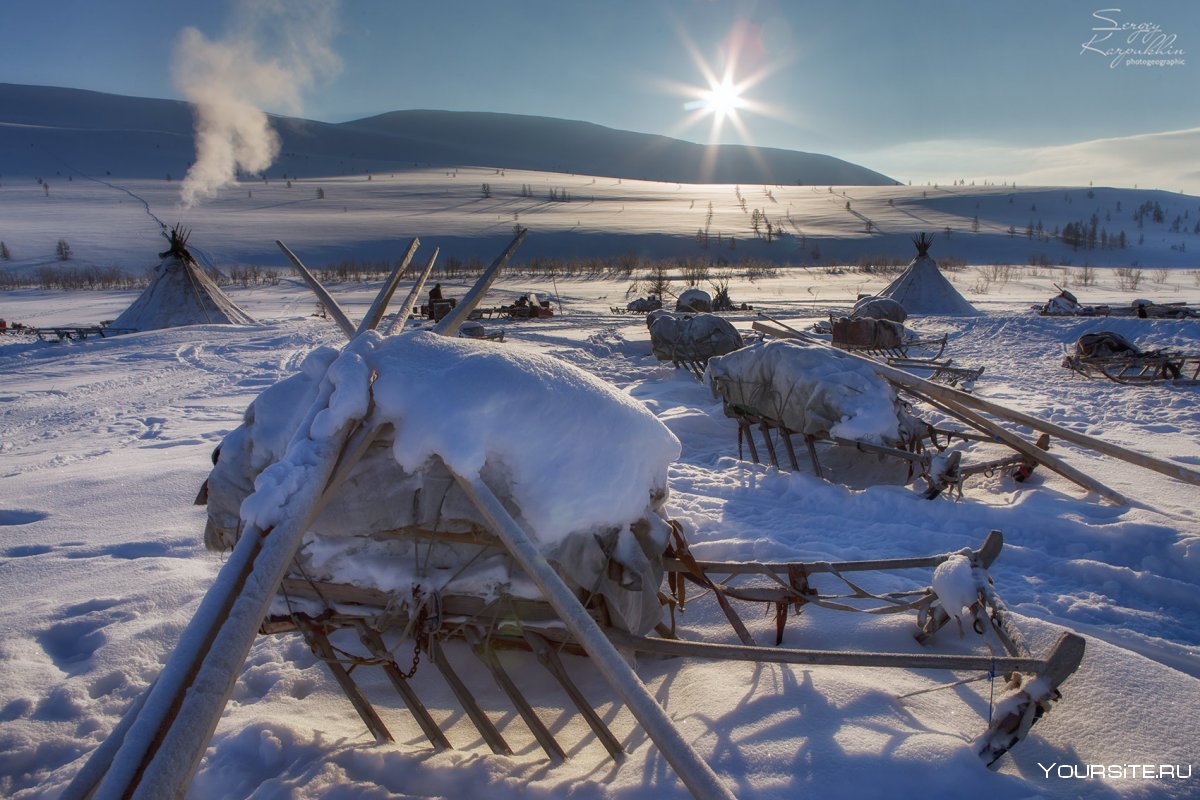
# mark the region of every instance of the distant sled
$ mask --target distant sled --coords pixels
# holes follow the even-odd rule
[[[1120,384],[1143,385],[1159,382],[1170,382],[1177,385],[1195,385],[1200,382],[1200,353],[1187,353],[1168,349],[1143,350],[1120,335],[1110,331],[1086,333],[1077,340],[1074,353],[1064,356],[1062,366],[1088,378],[1103,377]]]

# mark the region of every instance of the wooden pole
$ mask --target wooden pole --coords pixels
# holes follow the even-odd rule
[[[1095,492],[1105,499],[1117,505],[1129,505],[1130,501],[1122,495],[1042,449],[976,413],[956,403],[943,401],[930,402],[936,407],[943,406],[965,422],[992,436],[1020,453],[1027,458],[1055,472],[1070,481],[1089,491]],[[918,391],[909,389],[918,399],[931,400]]]
[[[320,282],[282,241],[276,239],[276,244],[288,258],[302,278],[322,303],[335,322],[348,338],[353,338],[356,328],[344,311]]]
[[[413,286],[403,304],[384,332],[385,336],[402,331],[417,303],[422,290],[433,269],[441,249],[435,248],[429,260]]]
[[[640,679],[575,596],[550,565],[529,536],[481,478],[469,479],[451,470],[456,482],[502,540],[515,560],[538,587],[574,637],[586,651],[602,675],[617,693],[696,799],[723,798],[733,800],[734,796],[710,767],[683,737]]]
[[[445,336],[453,336],[485,297],[488,290],[498,276],[501,269],[525,237],[528,229],[521,229],[504,251],[492,263],[464,298],[462,302],[458,304],[433,328],[433,332]]]
[[[309,471],[302,487],[295,493],[298,505],[281,525],[263,531],[249,525],[177,644],[138,716],[124,732],[123,739],[95,793],[97,799],[182,797],[208,744],[268,608],[309,526],[382,430],[381,424],[360,425],[351,419],[328,440],[319,460]],[[307,423],[327,405],[327,396],[308,410]]]
[[[376,328],[382,318],[399,282],[400,277],[407,269],[419,245],[419,239],[414,237],[411,241],[402,259],[388,276],[371,306],[356,330],[354,335]]]
[[[962,655],[919,653],[893,653],[797,649],[793,648],[719,644],[643,637],[619,631],[609,631],[608,636],[616,645],[640,652],[672,656],[686,656],[717,660],[729,660],[823,666],[878,667],[912,669],[989,670],[994,665],[998,672],[1038,672],[1045,664],[1044,660],[1031,657],[994,657],[990,655]]]

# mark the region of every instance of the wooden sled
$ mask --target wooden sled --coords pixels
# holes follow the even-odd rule
[[[868,318],[830,318],[830,329],[833,346],[879,359],[898,359],[910,362],[935,362],[940,359],[947,345],[948,335],[937,337],[924,337],[914,334],[899,323]]]
[[[1047,437],[1053,437],[1195,486],[1200,486],[1200,472],[1177,463],[1164,460],[1094,437],[953,388],[941,385],[877,361],[872,361],[876,373],[910,395],[928,401],[935,407],[1022,453],[1032,461],[1060,475],[1080,487],[1115,505],[1130,505],[1127,498],[1040,447],[1041,439],[1036,444],[1011,430],[1011,424],[1026,427]],[[755,322],[754,328],[765,335],[781,338],[796,338],[827,346],[829,344],[773,319],[768,322]]]
[[[974,431],[937,428],[927,424],[924,436],[899,447],[826,435],[803,435],[791,430],[781,421],[761,414],[752,409],[724,403],[724,413],[738,422],[738,456],[744,459],[743,442],[747,446],[752,462],[762,464],[753,431],[758,428],[765,446],[769,465],[779,469],[783,468],[773,436],[777,437],[783,446],[791,471],[800,471],[793,437],[801,435],[814,473],[817,477],[825,479],[816,445],[821,442],[878,455],[888,456],[907,463],[909,481],[920,477],[924,482],[923,498],[932,499],[951,489],[961,498],[963,482],[969,477],[980,474],[991,475],[1001,471],[1020,481],[1026,480],[1038,464],[1023,453],[974,463],[963,463],[961,453],[956,451],[943,458],[942,454],[954,440],[1000,443],[995,437]],[[1050,439],[1046,435],[1036,445],[1043,450],[1048,448]]]
[[[674,526],[673,540],[662,561],[669,577],[659,597],[670,610],[671,625],[660,625],[656,636],[637,636],[610,626],[603,599],[580,592],[577,599],[611,643],[623,650],[656,655],[765,663],[966,671],[1002,677],[1017,693],[976,741],[975,751],[990,766],[1027,734],[1030,727],[1060,696],[1058,689],[1079,664],[1085,647],[1081,637],[1064,632],[1047,654],[1032,656],[985,573],[1004,545],[1000,532],[992,531],[979,549],[926,557],[832,563],[759,563],[698,561],[691,552],[679,526]],[[260,631],[265,635],[300,635],[327,667],[377,742],[395,741],[378,710],[351,674],[367,667],[380,668],[435,751],[454,747],[409,682],[420,668],[437,670],[488,747],[496,754],[512,755],[511,746],[456,670],[449,653],[468,651],[485,667],[549,759],[562,762],[566,752],[497,658],[498,650],[528,651],[563,693],[613,760],[622,761],[626,752],[564,666],[564,658],[586,655],[586,651],[546,601],[508,597],[485,601],[477,597],[445,594],[401,604],[389,593],[346,585],[314,582],[295,575],[282,581],[282,594],[291,605],[301,600],[325,605],[321,613],[299,611],[266,619]],[[915,613],[917,640],[926,645],[952,619],[929,586],[877,595],[860,586],[869,573],[932,569],[957,556],[966,557],[978,578],[978,601],[971,607],[969,625],[990,644],[987,654],[951,655],[809,650],[781,646],[790,610],[798,615],[810,606],[836,611],[874,614]],[[680,638],[674,622],[688,603],[717,602],[740,643],[699,642]],[[762,646],[755,640],[732,602],[765,605],[773,616],[774,646]],[[483,530],[473,536],[481,548],[504,550],[503,538]],[[430,531],[413,531],[411,535],[430,537]],[[699,593],[690,601],[688,586]],[[447,647],[452,642],[465,643],[466,647]]]
[[[1103,377],[1120,384],[1133,385],[1143,385],[1159,382],[1171,382],[1178,385],[1197,385],[1200,381],[1200,355],[1160,350],[1141,352],[1135,355],[1094,356],[1066,355],[1062,361],[1063,366],[1087,378]]]
[[[60,327],[38,328],[26,328],[25,331],[37,336],[40,340],[63,341],[75,340],[80,341],[85,340],[90,336],[96,336],[103,338],[136,332],[131,328],[114,328],[103,326],[90,326],[86,327]]]

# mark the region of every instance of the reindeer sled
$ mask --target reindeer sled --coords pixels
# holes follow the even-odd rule
[[[1004,445],[1025,458],[1027,468],[1012,477],[1025,479],[1034,466],[1042,466],[1104,500],[1117,505],[1129,505],[1128,499],[1048,451],[1052,438],[1066,442],[1193,485],[1200,485],[1200,472],[1093,437],[979,397],[973,394],[920,377],[909,371],[852,353],[836,350],[828,343],[775,320],[754,323],[754,329],[765,336],[821,348],[844,367],[851,359],[891,387],[881,392],[879,385],[852,368],[859,386],[874,386],[865,394],[886,409],[888,400],[896,413],[894,427],[902,432],[911,428],[899,411],[908,411],[906,405],[899,402],[898,393],[965,425],[967,430],[928,428],[931,443],[936,444],[938,434],[953,438]],[[762,429],[775,467],[778,463],[768,435],[775,426],[772,419],[756,420],[737,407],[726,410],[729,415],[739,419],[739,442],[751,423],[766,423]],[[784,369],[780,385],[768,387],[764,397],[774,393],[773,403],[796,403],[789,395],[797,390],[788,381],[791,370]],[[888,430],[893,426],[877,406],[873,415],[876,430]],[[789,436],[797,430],[785,425],[784,438],[794,470],[797,466]],[[851,441],[847,443],[859,449],[878,452],[880,446],[871,442]],[[1039,434],[1034,443],[1012,429],[1015,424]],[[890,451],[884,454],[910,459],[914,456]],[[837,367],[823,366],[817,372],[838,372]],[[710,379],[719,362],[715,359],[710,365]],[[735,356],[745,359],[745,350]],[[763,373],[762,367],[749,371]],[[714,381],[714,391],[721,391]]]
[[[1169,381],[1179,385],[1196,385],[1200,376],[1200,354],[1161,349],[1143,350],[1119,334],[1109,331],[1086,333],[1077,340],[1074,353],[1064,356],[1062,366],[1088,378],[1104,377],[1119,384],[1142,385],[1156,382]]]
[[[708,313],[687,314],[657,310],[649,313],[646,320],[651,339],[652,351],[658,360],[671,362],[677,369],[686,368],[700,381],[710,359],[740,349],[744,343],[740,334],[730,322],[714,314]]]
[[[1065,631],[1045,654],[1029,653],[986,573],[1003,546],[999,533],[991,533],[979,548],[918,558],[834,563],[707,562],[693,556],[681,527],[665,516],[666,471],[680,444],[646,408],[587,374],[548,357],[514,356],[489,343],[452,338],[524,234],[520,234],[452,313],[430,330],[382,335],[375,330],[416,241],[363,320],[355,326],[320,284],[312,283],[351,342],[341,352],[326,348],[311,353],[298,374],[266,390],[248,409],[243,425],[225,438],[201,499],[209,505],[205,542],[228,558],[160,675],[80,771],[63,797],[180,797],[194,774],[256,635],[301,635],[331,672],[377,741],[393,736],[351,672],[381,668],[435,749],[453,746],[409,682],[415,669],[432,666],[445,680],[489,747],[498,754],[511,751],[502,733],[452,666],[465,648],[477,655],[553,761],[565,753],[495,656],[502,647],[524,649],[552,675],[614,760],[624,751],[563,664],[585,654],[696,798],[731,798],[733,794],[680,733],[619,651],[790,664],[988,672],[1008,676],[1009,689],[974,748],[989,765],[1020,740],[1055,699],[1083,656],[1083,639]],[[975,654],[849,652],[762,646],[743,623],[734,602],[772,608],[778,646],[791,609],[915,614],[914,634],[924,643],[954,618],[980,634],[991,648]],[[688,642],[667,621],[688,602],[688,585],[721,607],[739,643]],[[871,592],[863,575],[906,569],[922,575],[909,591]],[[387,331],[402,330],[433,262],[432,258]],[[580,438],[586,445],[541,452],[534,441]],[[478,388],[503,383],[504,404]],[[630,459],[626,435],[638,439],[638,458]],[[488,412],[473,398],[488,397]]]
[[[816,446],[820,442],[895,459],[907,465],[909,481],[918,479],[923,496],[931,499],[952,488],[961,496],[963,480],[975,474],[1008,471],[1020,481],[1028,477],[1037,463],[1021,452],[966,464],[962,450],[949,448],[953,442],[990,442],[993,438],[972,430],[938,427],[920,420],[888,381],[877,374],[870,361],[814,341],[780,340],[766,341],[711,361],[706,376],[714,396],[721,399],[725,414],[738,422],[738,455],[743,458],[743,441],[748,447],[753,462],[761,462],[753,431],[759,429],[771,465],[779,468],[782,464],[772,437],[781,441],[793,472],[800,469],[792,436],[802,437],[815,475],[825,477]]]

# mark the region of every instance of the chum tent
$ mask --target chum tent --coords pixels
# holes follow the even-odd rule
[[[199,324],[226,324],[249,325],[258,324],[219,288],[215,281],[199,266],[186,247],[188,235],[179,225],[170,232],[170,248],[159,255],[161,261],[155,268],[150,284],[112,324],[113,328],[124,328],[140,331]]]
[[[917,248],[918,254],[905,271],[883,290],[878,296],[890,298],[900,303],[908,314],[961,315],[974,315],[979,313],[975,307],[960,294],[943,274],[928,253],[933,238],[923,233],[912,241]]]

